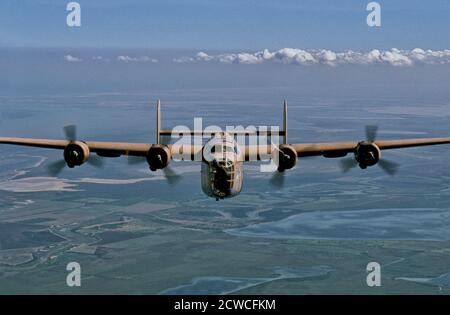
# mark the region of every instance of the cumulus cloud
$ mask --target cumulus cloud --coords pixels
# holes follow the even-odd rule
[[[127,63],[132,62],[146,62],[157,63],[158,61],[157,59],[151,58],[147,56],[133,57],[128,56],[124,55],[121,55],[117,57],[117,60],[123,62]]]
[[[69,54],[70,55],[65,55],[64,58],[67,62],[80,62],[83,60],[79,58],[71,55]]]
[[[197,52],[196,58],[199,60],[203,60],[208,61],[212,59],[214,57],[212,57],[207,54],[203,52],[199,52],[198,54]]]
[[[450,50],[435,51],[418,48],[411,50],[402,50],[395,48],[383,51],[376,49],[366,52],[360,52],[349,50],[341,52],[336,52],[324,49],[316,49],[308,50],[293,48],[285,48],[272,52],[267,49],[251,53],[246,52],[236,53],[227,53],[214,55],[210,55],[204,52],[199,52],[193,57],[182,57],[173,60],[179,63],[206,62],[214,62],[230,64],[234,63],[239,64],[258,64],[271,62],[272,63],[307,65],[319,64],[333,66],[348,64],[361,65],[383,64],[394,66],[411,66],[415,64],[430,64],[437,65],[450,64]]]
[[[384,61],[394,66],[407,66],[412,65],[413,61],[409,58],[408,54],[410,53],[403,53],[399,50],[395,48],[394,48],[390,51],[388,51],[381,53],[380,57],[382,61]]]

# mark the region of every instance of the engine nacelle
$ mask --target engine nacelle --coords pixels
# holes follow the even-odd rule
[[[149,150],[146,158],[151,170],[154,171],[159,170],[157,169],[162,169],[169,165],[171,158],[171,153],[169,147],[164,145],[153,145]]]
[[[288,145],[283,144],[279,146],[279,148],[274,151],[275,154],[278,153],[278,162],[275,158],[275,163],[276,163],[278,167],[278,171],[282,171],[293,168],[297,163],[298,157],[297,158],[297,153],[294,148]]]
[[[89,158],[90,152],[89,148],[86,144],[82,142],[77,141],[69,144],[68,144],[64,150],[64,159],[66,162],[69,168],[72,168],[76,166],[79,166],[86,162]]]
[[[377,164],[381,157],[381,152],[379,148],[376,144],[368,142],[359,142],[355,152],[355,158],[361,168],[364,169],[370,166]]]

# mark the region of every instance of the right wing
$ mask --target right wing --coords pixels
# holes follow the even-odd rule
[[[336,157],[342,157],[349,153],[353,153],[358,145],[359,141],[352,141],[348,142],[317,143],[303,144],[294,144],[290,145],[296,150],[298,157],[313,156]],[[411,139],[389,140],[379,140],[372,142],[378,146],[380,150],[394,149],[423,146],[446,144],[450,144],[450,137],[444,137],[440,138],[425,138]]]
[[[321,156],[329,158],[336,158],[345,156],[349,153],[354,153],[360,141],[348,141],[346,142],[311,143],[293,144],[289,144],[296,152],[298,157]],[[450,144],[450,137],[443,137],[441,138],[423,138],[411,139],[389,140],[379,140],[372,142],[378,146],[380,150],[397,149],[402,148],[446,144]],[[268,145],[256,146],[246,146],[244,156],[246,161],[254,161],[267,160],[270,156],[276,147]]]

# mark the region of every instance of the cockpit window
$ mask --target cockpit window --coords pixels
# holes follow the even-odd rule
[[[227,145],[216,145],[211,148],[211,153],[230,153],[234,153],[238,154],[238,151],[236,147],[234,147]]]

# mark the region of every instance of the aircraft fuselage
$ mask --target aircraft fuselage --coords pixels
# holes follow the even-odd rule
[[[216,199],[216,200],[233,197],[237,195],[241,192],[243,183],[243,163],[241,158],[240,160],[240,152],[238,144],[232,138],[224,136],[212,138],[205,146],[204,149],[209,151],[205,156],[206,157],[202,163],[201,174],[202,189],[205,194]]]

